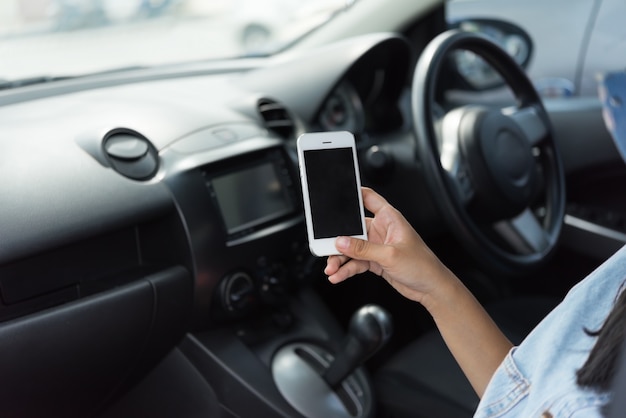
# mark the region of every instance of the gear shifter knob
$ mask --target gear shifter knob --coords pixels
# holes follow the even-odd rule
[[[349,375],[366,360],[382,347],[388,340],[392,332],[392,323],[390,314],[379,306],[371,304],[361,307],[352,317],[349,324],[348,333],[334,359],[322,375],[330,387],[336,387]]]

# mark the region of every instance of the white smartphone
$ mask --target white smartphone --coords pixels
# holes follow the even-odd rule
[[[367,235],[361,189],[361,184],[354,136],[348,131],[305,133],[298,138],[297,145],[308,239],[310,251],[317,256],[323,256],[339,254],[335,247],[335,239],[339,236],[351,236],[367,240]]]

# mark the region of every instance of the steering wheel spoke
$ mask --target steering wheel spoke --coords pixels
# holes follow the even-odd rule
[[[475,189],[467,169],[464,164],[461,162],[451,170],[445,170],[447,175],[447,180],[452,190],[452,193],[455,193],[457,201],[464,207],[470,203],[475,194]]]
[[[461,205],[464,206],[470,202],[475,193],[474,185],[472,183],[467,164],[460,150],[458,130],[459,125],[464,113],[462,108],[457,108],[447,113],[439,119],[438,141],[439,147],[440,164],[447,176],[447,180]]]
[[[546,138],[549,131],[549,128],[539,115],[537,109],[533,106],[529,106],[527,107],[510,109],[512,108],[503,109],[502,113],[510,118],[514,121],[523,133],[525,137],[529,142],[531,147],[537,146],[542,141]]]
[[[528,207],[519,215],[511,219],[503,221],[497,222],[493,227],[496,233],[519,254],[527,254],[540,253],[546,250],[551,245],[549,236],[547,232],[542,226],[540,221]]]

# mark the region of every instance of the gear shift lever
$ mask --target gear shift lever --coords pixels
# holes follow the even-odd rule
[[[385,344],[391,334],[392,327],[390,314],[377,305],[365,305],[354,314],[350,321],[348,333],[329,365],[329,352],[324,348],[308,342],[295,342],[284,346],[277,351],[272,361],[272,374],[278,389],[287,402],[301,414],[306,417],[366,418],[373,416],[374,395],[368,378],[359,366]],[[343,383],[347,377],[350,384]]]
[[[390,314],[382,308],[376,305],[370,304],[362,307],[352,316],[349,325],[348,334],[344,340],[333,361],[323,373],[322,376],[331,387],[336,388],[349,375],[366,360],[382,347],[390,337],[392,330],[392,323]]]

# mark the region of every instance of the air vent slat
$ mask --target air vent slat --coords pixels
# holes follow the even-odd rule
[[[295,130],[295,124],[287,109],[279,103],[268,99],[261,99],[258,104],[258,110],[261,117],[264,121],[267,129],[284,139],[288,139],[293,137]]]
[[[293,127],[293,123],[289,121],[268,121],[270,122],[266,122],[266,126],[270,129],[274,128],[289,127]]]

